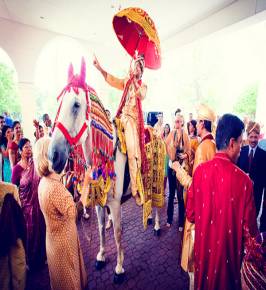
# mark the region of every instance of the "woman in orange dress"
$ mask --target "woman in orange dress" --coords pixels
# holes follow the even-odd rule
[[[178,161],[179,164],[182,164],[182,168],[187,168],[189,164],[190,156],[190,143],[188,135],[182,126],[183,122],[183,116],[179,114],[176,114],[175,121],[175,125],[173,130],[169,134],[165,142],[166,144],[166,150],[170,160],[173,162]],[[168,170],[169,194],[168,200],[167,215],[167,222],[166,227],[171,227],[173,221],[174,205],[174,201],[175,193],[177,193],[178,205],[178,211],[179,215],[178,222],[179,231],[183,231],[185,212],[183,191],[183,187],[177,179],[175,173],[169,165]]]
[[[195,153],[197,148],[199,144],[199,140],[197,134],[197,130],[196,126],[197,122],[196,120],[192,120],[187,123],[187,128],[189,136],[191,149],[190,167],[191,172],[190,172],[192,175],[192,170],[194,162]]]
[[[39,185],[38,192],[40,206],[44,216],[46,225],[46,247],[47,257],[50,279],[51,289],[56,290],[63,290],[61,289],[74,290],[85,289],[87,282],[87,278],[82,254],[77,230],[76,221],[77,212],[73,197],[60,181],[61,176],[50,169],[48,158],[48,149],[50,138],[43,137],[37,141],[35,145],[34,158],[37,172],[42,177]]]

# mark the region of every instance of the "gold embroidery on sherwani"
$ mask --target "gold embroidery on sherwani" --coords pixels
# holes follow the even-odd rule
[[[148,162],[148,171],[143,173],[143,181],[145,197],[145,201],[143,207],[143,221],[144,229],[146,229],[148,216],[149,216],[153,207],[160,208],[164,206],[164,168],[165,164],[164,164],[166,152],[165,144],[162,138],[157,136],[156,135],[152,127],[147,127],[150,137],[150,142],[145,144],[145,149]]]

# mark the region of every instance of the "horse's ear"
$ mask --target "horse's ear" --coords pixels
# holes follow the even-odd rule
[[[81,63],[80,78],[80,83],[81,85],[85,85],[86,79],[86,65],[84,57],[82,57]]]
[[[73,65],[71,62],[68,69],[68,82],[69,84],[72,80],[74,76],[74,72]]]

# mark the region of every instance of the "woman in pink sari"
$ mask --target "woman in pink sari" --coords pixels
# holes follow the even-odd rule
[[[27,263],[30,269],[38,269],[43,265],[46,259],[45,242],[45,224],[43,216],[40,209],[38,198],[38,187],[40,179],[35,170],[32,158],[32,151],[30,142],[27,138],[22,138],[19,143],[19,149],[21,156],[21,160],[14,166],[12,173],[12,183],[16,184],[19,188],[19,195],[22,209],[26,224],[27,234],[26,251],[27,259]]]

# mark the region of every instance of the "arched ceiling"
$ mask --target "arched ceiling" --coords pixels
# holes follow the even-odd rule
[[[112,26],[112,19],[114,14],[120,9],[132,6],[140,7],[147,11],[155,23],[162,43],[175,35],[179,32],[195,24],[205,18],[232,4],[235,0],[188,0],[184,1],[170,0],[138,0],[134,1],[126,0],[121,1],[113,0],[53,0],[0,0],[0,17],[16,22],[77,38],[92,42],[97,44],[110,45],[114,40],[114,34]]]

